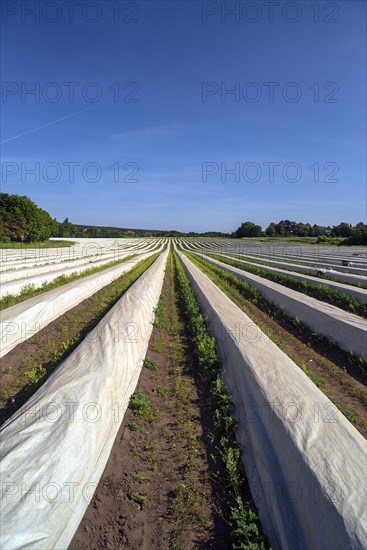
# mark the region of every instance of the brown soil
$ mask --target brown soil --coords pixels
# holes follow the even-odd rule
[[[211,458],[212,449],[208,443],[208,435],[212,426],[211,417],[205,406],[208,396],[202,382],[199,390],[194,378],[199,382],[192,352],[192,345],[182,323],[182,312],[178,308],[172,285],[172,273],[167,269],[160,305],[148,350],[147,357],[154,359],[158,367],[154,370],[143,367],[137,390],[143,390],[148,395],[154,412],[153,419],[136,418],[130,407],[125,415],[105,470],[91,502],[68,550],[93,549],[97,550],[127,547],[133,549],[206,548],[229,549],[227,524],[218,516],[216,508],[220,503],[220,488],[213,480],[213,474],[219,470]],[[134,491],[148,497],[148,505],[142,509],[132,498]],[[139,423],[139,431],[133,431],[128,427],[133,420]],[[178,331],[175,330],[175,318],[178,322]]]

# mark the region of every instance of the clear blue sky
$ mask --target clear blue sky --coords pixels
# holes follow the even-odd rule
[[[76,2],[74,16],[60,0],[58,12],[51,8],[36,16],[21,10],[37,4],[32,2],[11,2],[3,16],[2,61],[3,84],[2,105],[2,191],[26,195],[60,221],[67,217],[74,223],[116,226],[204,231],[209,230],[232,231],[247,219],[266,227],[269,222],[285,219],[330,225],[345,221],[355,223],[365,220],[366,183],[365,179],[366,3],[361,1],[319,2],[319,15],[314,11],[315,1],[294,2],[299,8],[285,8],[286,1],[275,7],[273,21],[263,1],[256,2],[258,9],[246,2],[154,1],[119,3],[120,13],[115,12],[117,2]],[[25,172],[39,163],[39,177]],[[274,100],[270,102],[268,82],[274,82]],[[236,3],[241,10],[235,16],[227,13]],[[273,182],[269,176],[269,162],[275,162]],[[241,95],[226,95],[224,90],[236,88]],[[25,91],[40,86],[36,96]],[[74,182],[70,181],[71,166],[74,162]],[[236,168],[238,176],[224,172]],[[68,95],[74,85],[74,102]],[[116,96],[117,81],[120,89],[119,101]],[[315,182],[317,165],[320,179]],[[290,101],[301,93],[299,101]]]

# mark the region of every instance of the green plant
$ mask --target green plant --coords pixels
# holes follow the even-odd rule
[[[35,366],[37,367],[33,367],[30,371],[26,372],[30,384],[36,384],[44,377],[46,373],[46,369],[44,367],[40,366]]]
[[[230,533],[231,547],[235,549],[252,550],[265,550],[266,548],[258,517],[251,508],[244,506],[242,499],[238,496],[236,499],[236,506],[231,507],[230,522],[231,531]]]
[[[132,492],[130,496],[133,501],[140,505],[140,507],[142,510],[148,507],[149,503],[149,500],[147,496],[139,493],[140,492]]]
[[[157,386],[155,390],[156,393],[158,397],[164,397],[167,393],[167,389],[162,386]]]
[[[151,406],[150,400],[148,396],[143,390],[135,392],[130,399],[130,405],[133,411],[134,415],[140,418],[150,420],[153,418],[153,412]]]
[[[202,496],[195,487],[185,483],[181,483],[176,489],[172,507],[173,509],[173,516],[177,521],[182,522],[184,518],[188,518],[201,526],[203,522],[202,509]]]
[[[148,369],[153,371],[157,370],[158,366],[157,362],[153,359],[150,357],[146,357],[146,358],[144,361],[144,367]]]
[[[163,353],[165,349],[165,342],[162,340],[157,340],[152,346],[152,350],[158,353]]]
[[[129,422],[128,427],[130,430],[135,432],[140,430],[140,424],[135,420],[133,420]]]

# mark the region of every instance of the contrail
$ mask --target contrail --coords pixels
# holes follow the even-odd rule
[[[65,116],[40,126],[34,128],[9,138],[2,141],[0,141],[0,144],[2,144],[13,140],[25,135],[29,134],[38,130],[49,126],[55,124],[59,122],[77,115],[91,110],[95,108],[98,105],[94,105],[94,106]]]

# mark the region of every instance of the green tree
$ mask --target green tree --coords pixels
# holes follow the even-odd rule
[[[4,237],[14,241],[19,241],[23,235],[25,242],[31,242],[39,240],[45,240],[54,234],[56,237],[58,230],[58,223],[50,217],[48,213],[40,208],[26,196],[11,195],[4,193],[0,193],[0,233],[2,238]]]
[[[367,245],[367,225],[362,222],[359,222],[352,230],[351,234],[347,240],[343,242],[343,244],[352,245]]]
[[[275,237],[279,236],[276,229],[275,224],[274,222],[271,222],[267,228],[266,227],[265,234],[270,237]]]
[[[240,227],[234,232],[234,237],[236,238],[249,237],[259,237],[263,235],[262,229],[261,226],[257,225],[256,226],[253,222],[247,221],[243,223],[242,223]]]
[[[352,226],[345,222],[343,222],[338,225],[333,227],[332,230],[332,234],[338,237],[350,237],[352,233]]]

